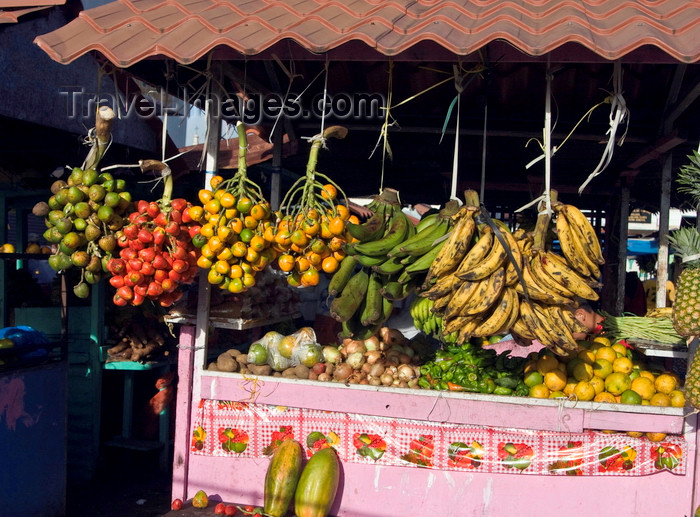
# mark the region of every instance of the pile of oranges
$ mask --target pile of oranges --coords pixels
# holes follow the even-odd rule
[[[201,254],[197,262],[198,267],[208,270],[207,277],[208,282],[232,293],[240,293],[255,285],[255,274],[263,269],[277,257],[277,252],[263,236],[268,229],[272,229],[270,204],[254,189],[234,189],[222,176],[216,175],[210,179],[210,189],[199,189],[198,196],[201,205],[191,206],[188,210],[188,217],[202,225],[198,235],[193,238],[194,244],[200,248]]]
[[[329,183],[320,187],[320,196],[324,202],[316,202],[287,214],[277,212],[277,224],[267,228],[262,236],[278,254],[277,261],[278,267],[288,274],[287,280],[290,285],[305,287],[319,285],[321,271],[331,275],[337,271],[340,261],[345,257],[344,244],[356,241],[346,230],[347,222],[359,223],[357,216],[351,215],[346,205],[337,203],[338,189],[334,184]]]

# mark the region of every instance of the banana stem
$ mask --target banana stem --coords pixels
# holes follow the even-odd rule
[[[546,245],[548,229],[551,218],[549,214],[543,209],[538,216],[533,237],[533,248],[544,250]],[[550,190],[550,203],[556,203],[558,195],[557,191],[553,190]]]

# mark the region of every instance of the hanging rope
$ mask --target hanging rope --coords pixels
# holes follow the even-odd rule
[[[272,139],[277,126],[284,112],[284,108],[287,100],[291,92],[292,85],[295,78],[300,77],[304,77],[300,74],[296,74],[295,65],[293,60],[290,61],[290,68],[285,67],[277,55],[273,53],[272,57],[288,78],[288,86],[286,91],[282,100],[282,105],[275,119],[268,141],[272,145]]]
[[[589,175],[582,185],[578,189],[579,194],[581,194],[590,181],[605,170],[612,160],[614,147],[616,143],[616,134],[619,126],[624,123],[626,124],[625,131],[616,144],[620,146],[623,144],[629,125],[629,110],[626,106],[625,100],[622,94],[622,74],[620,61],[614,62],[613,81],[613,93],[605,101],[611,103],[611,109],[609,117],[609,122],[610,126],[607,132],[608,138],[602,157],[596,168]]]
[[[301,138],[310,142],[320,141],[321,147],[326,148],[326,140],[324,136],[325,130],[326,102],[328,95],[328,79],[329,61],[327,53],[324,68],[321,73],[325,73],[321,119],[321,124],[320,133],[314,136],[310,137],[303,137]]]
[[[382,143],[382,155],[380,181],[379,192],[383,192],[383,187],[385,172],[385,162],[387,154],[391,160],[392,158],[392,154],[390,146],[388,142],[388,127],[396,123],[391,114],[393,87],[393,70],[394,64],[393,60],[389,60],[389,71],[387,100],[387,104],[385,108],[385,117],[381,128],[379,137],[374,148],[370,154],[369,159],[373,156],[381,141]],[[391,124],[389,122],[390,118],[392,120]]]

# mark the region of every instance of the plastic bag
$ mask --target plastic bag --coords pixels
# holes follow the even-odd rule
[[[285,336],[273,331],[267,333],[259,340],[250,345],[248,353],[248,361],[257,365],[268,364],[276,371],[281,371],[301,364],[310,367],[323,359],[321,346],[317,343],[314,330],[309,327],[303,327],[291,335]]]

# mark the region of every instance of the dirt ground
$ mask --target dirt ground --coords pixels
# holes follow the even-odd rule
[[[148,453],[120,450],[106,452],[100,461],[97,473],[89,483],[69,481],[66,497],[66,517],[161,517],[170,511],[171,498],[170,489],[171,476],[170,472],[165,473],[158,470],[157,456]]]

